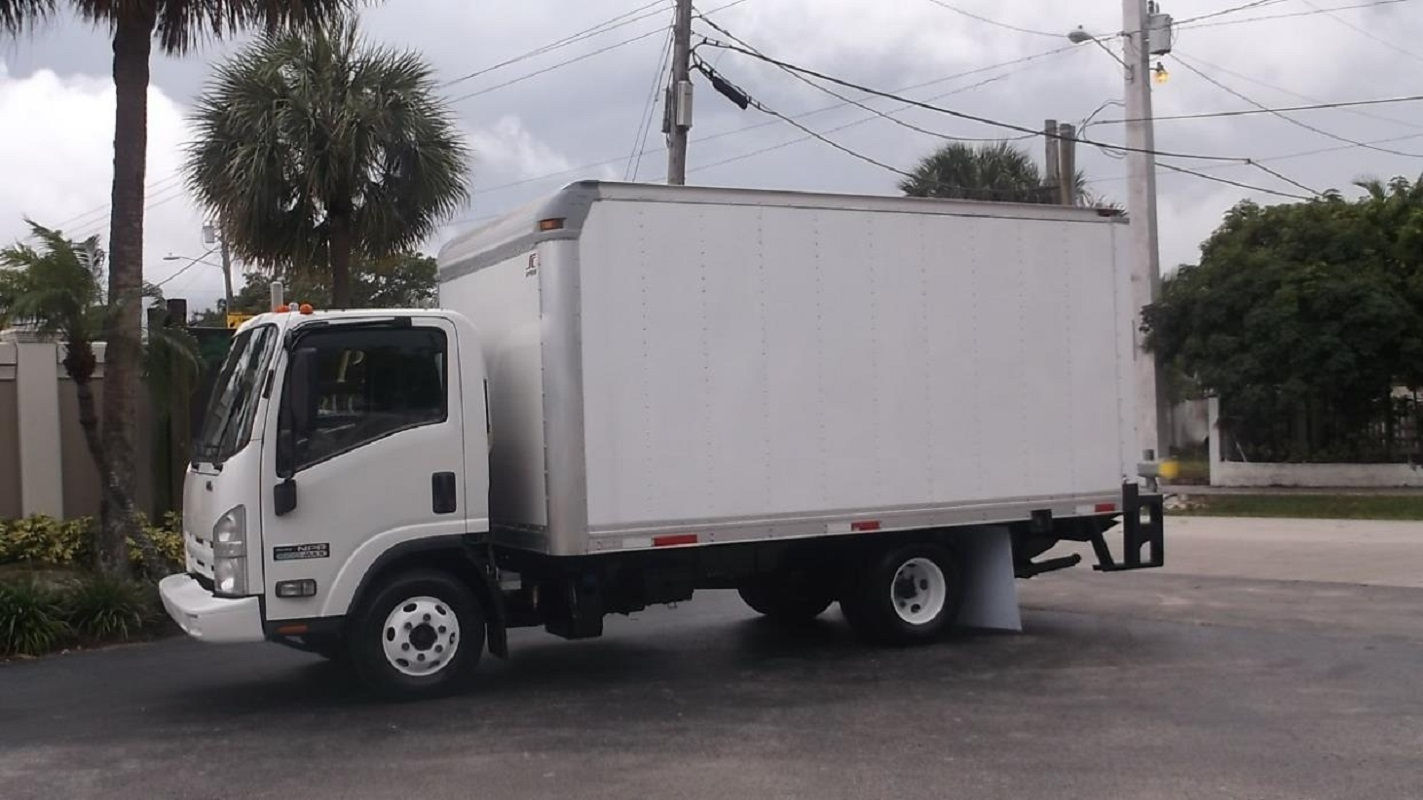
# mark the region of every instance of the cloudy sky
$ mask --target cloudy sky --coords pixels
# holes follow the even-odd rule
[[[583,177],[663,179],[665,164],[659,112],[644,146],[638,146],[671,18],[671,0],[390,0],[367,6],[361,17],[368,38],[420,52],[434,65],[476,155],[472,203],[426,245],[431,252],[454,231]],[[1064,33],[1079,25],[1106,35],[1121,28],[1121,4],[1112,0],[701,0],[699,8],[736,35],[777,58],[977,115],[1037,128],[1046,117],[1076,122],[1121,96],[1121,67],[1099,47],[1069,46]],[[1155,113],[1164,116],[1251,108],[1242,96],[1270,107],[1423,95],[1423,0],[1262,0],[1255,7],[1180,25],[1167,83],[1154,89]],[[23,236],[24,215],[75,235],[107,232],[113,104],[107,36],[77,20],[63,18],[18,39],[0,39],[0,242]],[[1157,147],[1163,150],[1255,159],[1310,189],[1348,188],[1357,177],[1423,174],[1423,101],[1357,107],[1258,115],[1157,122]],[[836,150],[759,111],[741,111],[699,82],[689,183],[894,194],[897,175]],[[185,58],[154,57],[151,97],[145,277],[162,282],[185,264],[164,254],[200,255],[202,217],[175,177],[187,133],[185,117],[213,64],[242,43],[210,43]],[[738,54],[703,47],[697,52],[764,104],[870,158],[905,170],[936,145],[936,137],[897,125]],[[1283,201],[1263,192],[1163,170],[1159,176],[1162,266],[1194,261],[1199,243],[1238,200]],[[1089,146],[1077,155],[1095,194],[1125,202],[1125,164]],[[204,308],[222,294],[218,270],[199,265],[168,281],[164,291]],[[1174,163],[1255,187],[1299,194],[1299,188],[1248,165],[1173,159]],[[1003,130],[914,109],[896,114],[916,126],[945,135],[992,138]],[[1162,10],[1182,21],[1247,4],[1247,0],[1166,0]],[[486,69],[615,18],[619,27],[496,69]],[[1094,140],[1121,142],[1121,125],[1108,122],[1089,129]],[[1122,109],[1108,104],[1096,119],[1120,119]],[[887,112],[898,107],[888,99],[864,101]],[[1042,143],[1023,143],[1040,158]]]

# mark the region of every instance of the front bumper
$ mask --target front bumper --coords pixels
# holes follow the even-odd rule
[[[158,585],[163,604],[170,617],[187,633],[194,638],[214,643],[265,641],[258,597],[228,598],[215,597],[194,578],[186,574],[175,574],[162,579]]]

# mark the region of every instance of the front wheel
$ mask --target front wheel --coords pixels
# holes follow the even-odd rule
[[[359,611],[348,639],[352,662],[361,678],[380,693],[396,699],[410,699],[447,693],[468,682],[481,657],[485,636],[484,616],[477,599],[464,584],[446,573],[428,570],[406,572],[385,582]]]
[[[958,560],[952,551],[936,544],[917,544],[891,550],[868,562],[855,577],[852,587],[841,599],[842,610],[853,628],[865,638],[890,644],[913,644],[933,640],[943,633],[955,619],[962,601],[962,579]]]

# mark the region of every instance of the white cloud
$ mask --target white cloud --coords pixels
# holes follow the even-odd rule
[[[114,92],[110,78],[85,74],[64,75],[42,68],[23,78],[13,76],[0,61],[0,163],[5,164],[5,182],[0,194],[0,241],[10,243],[29,234],[23,218],[51,227],[58,227],[75,239],[97,234],[106,248],[108,237],[108,203],[111,189]],[[177,176],[186,137],[183,109],[156,86],[150,88],[148,98],[148,180],[144,276],[150,282],[162,281],[186,263],[162,261],[166,253],[197,255],[205,250],[201,243],[201,219]],[[221,278],[217,271],[199,264],[162,288],[170,296],[186,296],[194,306],[209,306],[221,292]]]
[[[569,159],[535,137],[516,114],[506,114],[491,125],[478,128],[468,133],[468,139],[474,154],[476,176],[487,174],[523,179],[570,169],[573,165]]]

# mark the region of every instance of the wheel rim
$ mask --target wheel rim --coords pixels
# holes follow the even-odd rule
[[[447,603],[435,597],[419,596],[409,598],[397,604],[387,617],[380,633],[384,654],[389,664],[399,672],[412,676],[426,676],[434,674],[446,668],[456,654],[461,638],[458,618]]]
[[[943,611],[948,594],[947,580],[941,568],[929,558],[916,557],[903,562],[896,572],[890,586],[892,606],[901,620],[912,625],[924,625],[936,619]]]

